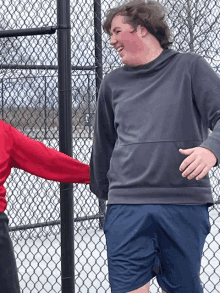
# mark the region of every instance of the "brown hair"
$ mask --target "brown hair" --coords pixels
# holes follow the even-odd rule
[[[165,10],[163,6],[157,2],[153,1],[149,1],[145,2],[144,0],[134,0],[123,4],[115,8],[110,9],[108,13],[104,22],[103,27],[104,31],[109,35],[111,35],[111,24],[113,19],[116,15],[120,15],[125,17],[126,23],[130,24],[134,29],[135,32],[139,25],[144,26],[153,36],[157,38],[162,48],[166,49],[173,43],[170,38],[170,31],[168,26],[165,20]]]

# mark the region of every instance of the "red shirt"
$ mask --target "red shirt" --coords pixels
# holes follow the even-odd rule
[[[29,138],[16,129],[0,120],[0,212],[2,212],[6,209],[7,203],[5,198],[6,190],[3,185],[10,174],[12,168],[14,167],[28,172],[32,174],[47,179],[67,183],[83,183],[87,184],[90,183],[89,174],[89,166],[58,151],[47,147],[42,143]]]

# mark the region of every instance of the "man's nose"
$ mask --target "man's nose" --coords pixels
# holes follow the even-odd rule
[[[112,46],[117,42],[114,36],[112,35],[110,39],[110,43]]]

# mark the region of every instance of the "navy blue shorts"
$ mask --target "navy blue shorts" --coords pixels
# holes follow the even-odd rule
[[[209,215],[207,206],[203,205],[130,205],[117,204],[108,206],[104,228],[107,246],[109,274],[109,278],[111,289],[113,293],[125,293],[140,288],[156,276],[158,283],[162,289],[169,293],[202,293],[203,291],[200,281],[200,270],[201,258],[206,237],[210,231]]]

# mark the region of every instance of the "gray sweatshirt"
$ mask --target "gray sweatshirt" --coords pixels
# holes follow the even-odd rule
[[[208,174],[200,180],[183,178],[178,166],[187,157],[179,152],[180,148],[186,149],[201,146],[211,150],[216,156],[219,162],[220,155],[220,80],[218,76],[203,58],[193,53],[179,53],[171,49],[165,49],[158,58],[149,63],[135,67],[124,66],[106,75],[101,84],[97,106],[92,153],[90,165],[91,191],[96,194],[98,198],[108,200],[108,204],[174,204],[197,205],[206,204],[211,205],[213,202]],[[208,129],[213,130],[210,136]]]

